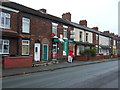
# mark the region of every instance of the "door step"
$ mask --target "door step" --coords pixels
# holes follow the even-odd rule
[[[58,64],[60,62],[56,60],[56,61],[44,62],[36,62],[31,65],[34,67],[43,66],[47,66],[55,64]]]

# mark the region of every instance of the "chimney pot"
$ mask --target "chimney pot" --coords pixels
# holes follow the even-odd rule
[[[41,12],[46,13],[47,11],[47,10],[43,8],[38,10]]]
[[[91,28],[95,30],[97,31],[98,31],[98,29],[100,28],[96,27]]]
[[[85,20],[80,20],[79,24],[87,27],[87,21]]]
[[[105,34],[110,34],[110,32],[108,31],[104,31]]]
[[[71,21],[71,13],[69,12],[65,13],[63,13],[62,16],[63,19]]]

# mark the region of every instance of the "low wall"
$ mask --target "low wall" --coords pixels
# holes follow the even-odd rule
[[[74,59],[81,61],[87,61],[88,60],[87,56],[76,56],[76,58]]]
[[[104,59],[104,56],[102,55],[98,55],[94,57],[88,56],[76,56],[76,60],[82,61],[93,60],[97,60]]]
[[[104,55],[104,59],[109,59],[111,57],[108,55]]]
[[[24,57],[12,57],[4,56],[3,59],[3,68],[5,69],[12,68],[25,67],[32,67],[32,61],[33,57],[32,56]]]

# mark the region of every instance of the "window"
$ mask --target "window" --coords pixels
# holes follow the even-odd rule
[[[82,46],[79,46],[79,52],[80,54],[84,52],[84,46],[80,45]]]
[[[9,40],[1,40],[0,38],[0,54],[9,54]]]
[[[116,45],[116,41],[114,39],[113,41],[113,45]]]
[[[80,32],[80,41],[82,41],[82,32]]]
[[[1,12],[0,15],[0,22],[1,20],[0,25],[1,28],[5,28],[9,29],[10,27],[10,14],[9,13]]]
[[[88,42],[88,33],[86,33],[86,42]]]
[[[96,40],[98,40],[98,38],[99,38],[97,34],[96,35]]]
[[[25,33],[30,33],[30,19],[26,18],[22,18],[22,32]]]
[[[54,35],[57,36],[57,25],[52,24],[52,33],[56,34]]]
[[[63,38],[66,39],[67,39],[67,28],[64,28],[63,33]]]
[[[22,40],[22,55],[29,55],[29,40]]]

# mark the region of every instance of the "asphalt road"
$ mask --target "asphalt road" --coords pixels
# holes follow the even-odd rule
[[[3,78],[3,88],[118,88],[118,61],[112,61],[110,62],[100,63],[87,65],[74,67],[62,69],[60,70],[51,71],[35,73],[23,75],[17,76],[15,76]]]

